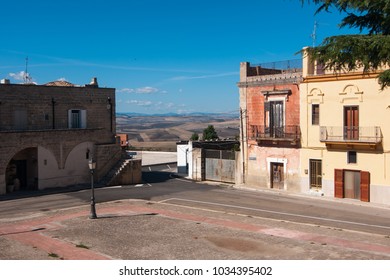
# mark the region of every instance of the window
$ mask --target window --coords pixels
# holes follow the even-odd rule
[[[348,151],[347,154],[347,162],[350,164],[357,163],[357,152],[355,151]]]
[[[283,101],[270,101],[264,103],[265,109],[265,115],[264,119],[265,125],[265,134],[272,138],[280,138],[284,137],[284,106]]]
[[[86,128],[86,110],[73,109],[68,111],[68,127],[73,129],[74,128]]]
[[[359,140],[359,107],[357,106],[345,106],[344,109],[344,140]]]
[[[319,125],[319,116],[320,110],[319,112],[320,107],[319,109],[319,104],[312,104],[312,125]]]
[[[27,114],[27,110],[23,109],[18,109],[14,111],[14,129],[19,130],[26,130],[28,126]]]
[[[323,161],[319,160],[310,159],[310,187],[313,188],[322,188],[322,162]]]

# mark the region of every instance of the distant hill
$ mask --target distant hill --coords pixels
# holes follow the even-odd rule
[[[205,128],[209,125],[213,125],[221,139],[235,139],[239,134],[239,116],[234,114],[198,113],[184,114],[182,115],[173,113],[163,114],[156,114],[118,113],[116,119],[117,133],[125,133],[128,135],[130,144],[133,148],[149,150],[155,150],[176,151],[176,142],[190,139],[193,133],[197,133],[201,136]]]
[[[167,113],[156,113],[148,114],[144,113],[126,112],[124,112],[117,113],[117,116],[125,116],[132,117],[137,116],[135,117],[147,116],[151,116],[170,117],[175,116],[173,117],[188,116],[222,116],[226,117],[237,118],[239,117],[239,113],[237,112],[217,113],[197,112],[188,113],[184,113],[180,114],[171,112]]]

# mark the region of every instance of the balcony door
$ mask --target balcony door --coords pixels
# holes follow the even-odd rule
[[[358,106],[345,106],[344,109],[344,140],[359,140],[359,110]]]
[[[272,138],[283,138],[284,134],[284,110],[283,101],[271,101],[265,103],[265,134]]]

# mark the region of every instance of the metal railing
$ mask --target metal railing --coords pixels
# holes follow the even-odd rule
[[[255,125],[250,125],[249,130],[249,139],[254,140],[279,140],[296,141],[300,139],[300,130],[298,125],[294,125],[278,127],[274,127]]]
[[[279,61],[273,62],[269,62],[250,65],[253,67],[259,67],[267,69],[282,70],[288,72],[294,72],[301,71],[302,69],[302,60],[300,59],[293,59],[291,60]]]
[[[382,136],[381,132],[380,127],[375,126],[371,127],[341,126],[320,126],[320,142],[344,142],[349,143],[347,142],[362,143],[380,143],[382,140]]]

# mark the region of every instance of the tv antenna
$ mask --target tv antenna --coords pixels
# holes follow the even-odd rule
[[[29,76],[28,71],[28,57],[26,57],[25,62],[26,60],[25,65],[26,65],[23,79],[25,84],[30,84],[32,80],[33,79]]]
[[[318,24],[316,20],[314,23],[314,26],[313,31],[311,35],[313,48],[316,46],[317,32],[317,30]]]

